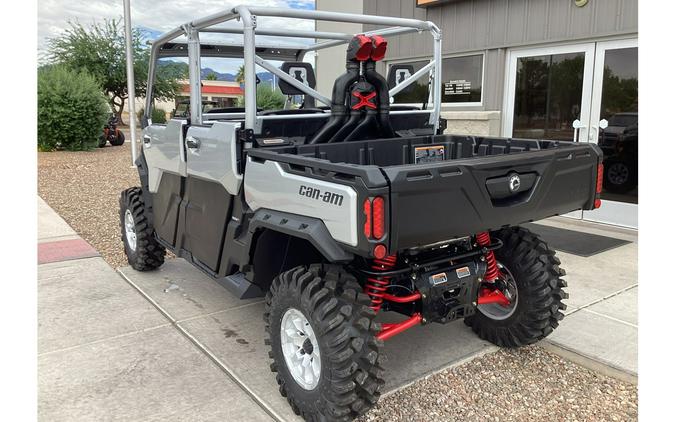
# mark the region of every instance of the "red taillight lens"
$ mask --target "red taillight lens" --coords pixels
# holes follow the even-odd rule
[[[370,197],[364,201],[363,207],[363,211],[365,215],[364,230],[364,234],[366,238],[370,238],[372,234],[372,221],[371,202]]]
[[[602,191],[604,176],[604,166],[601,162],[598,166],[596,184],[596,198],[594,201],[594,209],[600,208],[602,203],[601,204],[601,199],[597,198],[597,197]]]
[[[366,199],[363,204],[363,212],[365,216],[363,231],[366,238],[382,239],[385,234],[385,215],[386,211],[384,198],[380,197]]]
[[[380,239],[384,236],[385,232],[385,218],[384,199],[381,197],[377,197],[373,199],[372,208],[372,217],[373,237],[376,239]]]
[[[596,183],[596,193],[598,194],[602,192],[603,181],[604,175],[604,166],[601,162],[598,166],[598,169]]]
[[[387,248],[383,244],[379,244],[375,246],[373,253],[374,253],[374,257],[378,259],[382,259],[387,256]]]

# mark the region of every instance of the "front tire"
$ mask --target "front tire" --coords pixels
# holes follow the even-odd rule
[[[266,307],[264,315],[268,337],[266,344],[270,345],[271,370],[277,373],[276,378],[281,395],[286,397],[294,412],[309,421],[347,421],[365,413],[377,402],[384,382],[382,378],[383,371],[379,364],[381,342],[374,337],[381,327],[373,321],[374,313],[369,307],[370,301],[352,275],[346,273],[340,266],[315,264],[309,267],[300,266],[282,273],[275,278],[266,297]]]
[[[135,269],[139,271],[147,271],[155,269],[163,264],[166,252],[165,248],[155,239],[154,229],[147,216],[141,189],[137,187],[133,187],[123,191],[120,197],[120,218],[122,239],[129,264]]]
[[[555,254],[539,236],[522,227],[513,227],[494,232],[493,236],[503,241],[503,246],[494,252],[496,259],[503,267],[502,272],[511,275],[516,288],[512,308],[505,307],[502,312],[496,312],[499,305],[479,305],[476,314],[464,320],[479,337],[501,347],[518,347],[534,343],[548,336],[558,325],[564,316],[560,311],[565,310],[567,306],[561,301],[569,296],[562,289],[568,285],[560,277],[566,273],[559,267],[560,261]]]

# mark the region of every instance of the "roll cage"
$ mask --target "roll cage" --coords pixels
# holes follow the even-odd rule
[[[427,65],[390,90],[391,97],[428,73],[431,86],[430,97],[431,110],[395,111],[391,113],[428,113],[430,122],[436,132],[439,126],[441,89],[440,75],[441,71],[441,31],[433,22],[420,20],[322,11],[242,6],[238,6],[209,16],[191,21],[163,34],[152,43],[145,111],[145,120],[151,116],[153,87],[158,59],[165,57],[188,57],[189,66],[191,124],[204,124],[204,117],[201,112],[201,66],[200,57],[244,58],[244,87],[256,87],[256,64],[320,102],[330,106],[330,99],[285,73],[272,64],[268,60],[301,61],[307,52],[319,50],[348,43],[357,34],[283,29],[257,29],[257,16],[264,16],[378,25],[385,27],[364,33],[368,35],[397,35],[416,32],[430,32],[434,43],[433,57]],[[261,120],[279,118],[273,115],[263,116],[257,114],[256,89],[245,89],[245,114],[236,117],[243,118],[246,129],[255,129]],[[313,38],[319,41],[309,45],[275,46],[256,43],[256,35],[295,38]],[[199,33],[243,34],[243,43],[201,43]],[[223,113],[208,114],[208,119],[233,118],[233,114]],[[220,27],[216,25],[234,20],[242,23],[241,27]],[[284,116],[284,118],[305,119],[313,115]],[[188,41],[174,41],[184,35]]]

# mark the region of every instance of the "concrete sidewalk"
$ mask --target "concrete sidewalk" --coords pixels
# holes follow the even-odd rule
[[[638,347],[638,276],[637,271],[638,235],[637,231],[561,218],[552,218],[543,223],[562,228],[617,238],[632,242],[590,257],[583,257],[561,252],[557,253],[567,274],[564,278],[568,283],[567,291],[570,297],[566,302],[568,306],[565,319],[547,340],[553,345],[633,377],[637,377]],[[607,371],[611,375],[621,375],[611,371]]]
[[[38,266],[38,412],[40,421],[104,420],[147,421],[156,420],[271,420],[269,414],[262,408],[140,294],[98,256],[81,258],[70,248],[52,248],[65,241],[83,242],[55,212],[39,199],[39,251],[52,250],[50,262]]]
[[[169,260],[157,271],[141,273],[127,267],[115,271],[93,252],[82,245],[82,241],[55,212],[39,199],[39,248],[42,252],[38,283],[39,417],[43,420],[298,420],[278,391],[263,342],[262,299],[238,301],[219,285],[182,259]],[[631,243],[588,258],[558,253],[566,270],[570,296],[567,317],[547,342],[558,350],[628,375],[637,371],[637,243]],[[445,325],[433,324],[415,328],[387,342],[385,349],[386,391],[390,391],[444,368],[497,349],[477,337],[460,321]],[[636,232],[562,219],[551,219],[546,224],[636,241]]]

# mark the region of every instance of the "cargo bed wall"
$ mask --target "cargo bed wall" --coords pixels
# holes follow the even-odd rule
[[[571,145],[567,148],[532,151],[526,154],[489,155],[485,157],[428,164],[421,166],[394,166],[383,169],[391,184],[391,219],[399,223],[393,226],[392,238],[397,242],[392,248],[401,249],[428,244],[451,238],[473,234],[483,231],[540,219],[580,209],[592,209],[595,192],[595,181],[599,156],[590,145]],[[509,186],[514,175],[518,176],[520,185],[515,192],[511,192]]]
[[[442,156],[436,158],[442,160],[453,160],[492,155],[512,154],[537,150],[566,147],[573,144],[550,141],[447,135],[423,136],[325,144],[302,145],[283,147],[265,148],[273,151],[326,160],[335,163],[343,163],[361,165],[375,165],[383,167],[417,163],[415,150],[432,146],[442,147]]]

